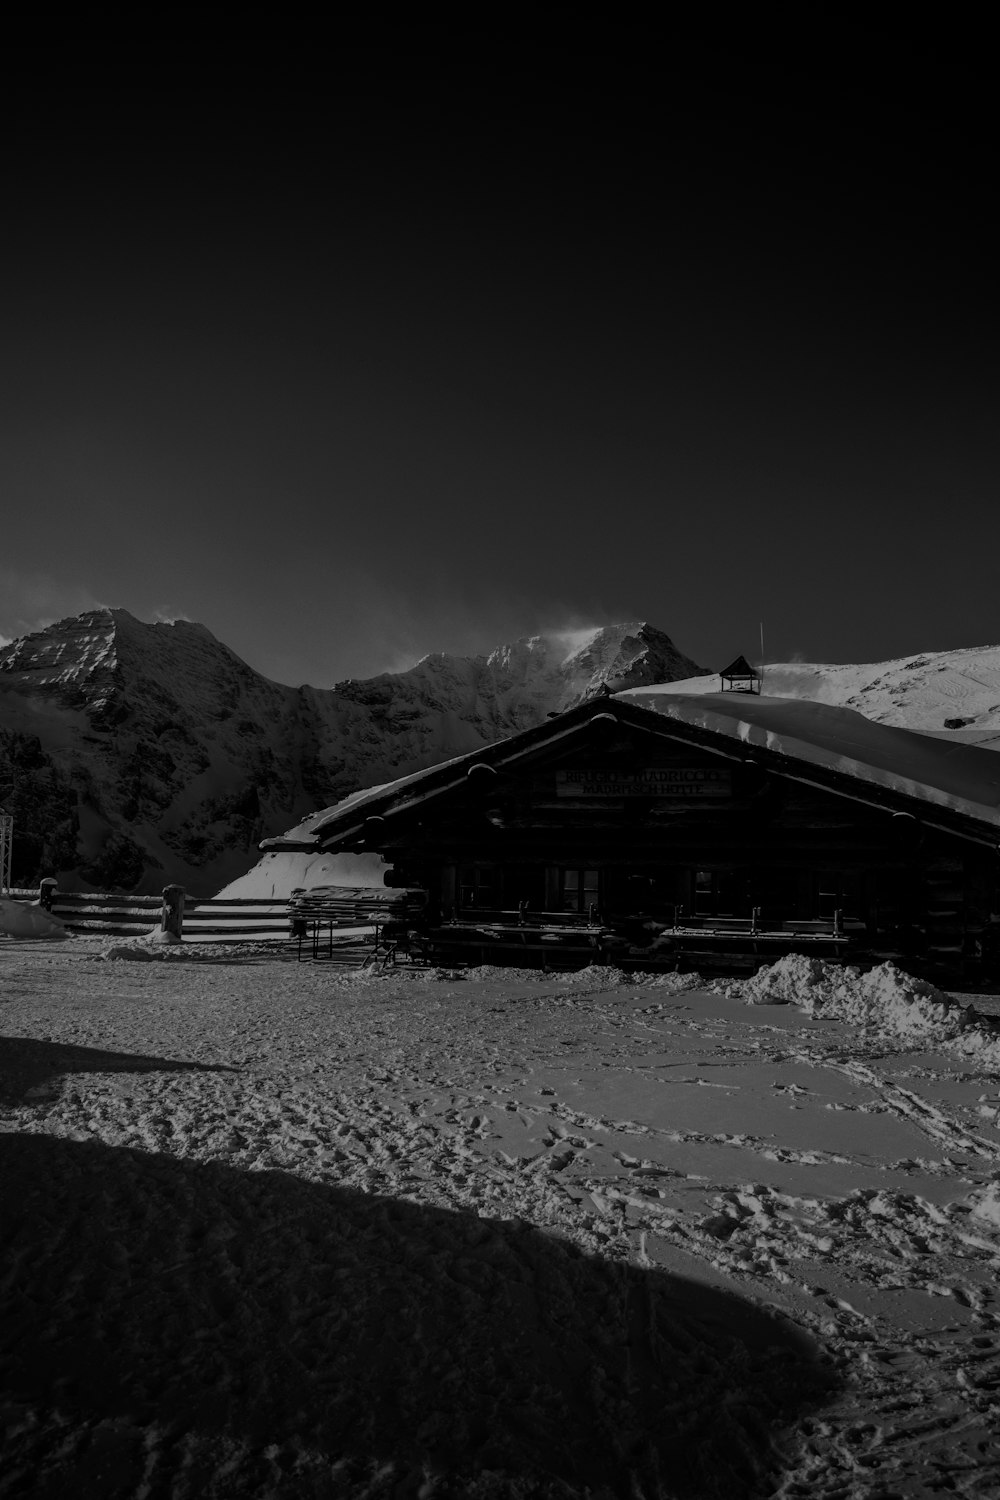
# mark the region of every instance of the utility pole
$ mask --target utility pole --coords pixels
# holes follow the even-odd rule
[[[13,816],[0,807],[0,894],[8,893],[10,889],[10,882],[13,835]]]

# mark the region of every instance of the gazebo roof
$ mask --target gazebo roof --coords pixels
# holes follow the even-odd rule
[[[721,678],[735,678],[742,677],[751,678],[755,680],[759,679],[761,674],[747,660],[742,654],[719,673]]]

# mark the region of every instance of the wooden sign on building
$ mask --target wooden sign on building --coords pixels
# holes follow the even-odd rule
[[[556,795],[566,799],[643,797],[693,800],[726,797],[732,795],[732,776],[730,770],[713,767],[644,767],[636,769],[608,766],[556,770]]]

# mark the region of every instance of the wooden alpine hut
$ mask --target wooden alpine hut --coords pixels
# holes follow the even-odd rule
[[[753,967],[791,950],[874,963],[888,957],[937,975],[1000,977],[1000,754],[870,722],[849,709],[746,693],[683,694],[652,686],[592,699],[526,731],[381,787],[361,791],[261,848],[376,852],[391,864],[385,883],[425,893],[420,942],[438,961],[501,962],[557,968],[599,961],[640,969]]]

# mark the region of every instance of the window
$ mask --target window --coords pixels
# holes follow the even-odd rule
[[[701,869],[694,872],[694,905],[695,915],[701,917],[727,916],[744,918],[751,915],[751,900],[749,870],[744,869]]]
[[[676,905],[686,905],[689,900],[686,877],[682,871],[659,867],[636,869],[625,867],[610,867],[604,870],[602,910],[606,915],[623,917],[642,916],[663,920],[672,920]]]
[[[499,897],[497,887],[497,871],[492,866],[477,866],[470,865],[459,867],[459,905],[461,909],[476,908],[496,908],[499,904]]]
[[[596,869],[572,868],[561,871],[561,907],[563,911],[587,914],[592,906],[596,907],[599,903],[599,873]]]
[[[818,872],[816,879],[816,894],[815,907],[817,917],[828,920],[833,918],[835,911],[839,910],[844,917],[858,918],[863,916],[864,907],[861,877],[857,873],[845,871]]]

